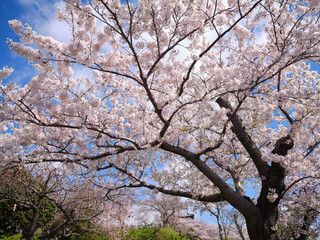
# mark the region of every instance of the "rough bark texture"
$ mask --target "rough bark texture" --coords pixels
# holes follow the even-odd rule
[[[264,239],[264,226],[265,220],[261,213],[258,215],[251,215],[245,216],[248,234],[251,240],[260,240]]]
[[[277,233],[274,228],[278,220],[278,207],[281,195],[285,188],[284,183],[285,178],[287,173],[286,169],[279,163],[272,162],[267,175],[263,177],[262,188],[258,199],[257,206],[261,212],[261,216],[253,216],[249,218],[246,218],[248,231],[251,240],[257,240],[261,239],[266,240],[277,240],[278,238]],[[276,144],[275,149],[271,152],[278,155],[286,156],[288,151],[293,148],[293,141],[289,135],[279,139]],[[268,194],[276,194],[277,198],[273,202],[268,199]]]
[[[254,207],[239,208],[235,205],[232,205],[236,208],[245,216],[248,233],[251,240],[277,240],[278,238],[277,233],[274,228],[278,220],[278,207],[280,199],[285,188],[284,182],[287,172],[285,168],[280,163],[272,162],[271,166],[266,162],[262,160],[262,155],[259,149],[252,139],[248,132],[245,128],[240,117],[238,116],[237,111],[241,105],[239,105],[235,110],[226,99],[220,97],[216,101],[221,108],[225,108],[229,110],[227,114],[232,125],[231,129],[248,153],[256,167],[262,179],[262,187],[256,206],[251,202]],[[293,148],[294,144],[289,134],[288,135],[279,139],[276,143],[274,150],[273,148],[272,154],[276,154],[282,156],[286,156],[288,151]],[[230,200],[226,198],[231,204]]]
[[[275,192],[279,195],[282,193],[284,184],[285,172],[283,168],[275,163],[272,163],[272,166],[270,168],[270,173],[266,180],[264,180],[262,184],[262,189],[258,201],[257,206],[260,210],[260,214],[251,215],[245,216],[247,225],[248,233],[251,240],[277,240],[278,238],[277,233],[274,229],[278,219],[278,210],[279,198],[274,201],[275,202],[270,202],[267,197],[270,191],[268,190],[271,188],[276,189]]]
[[[40,217],[41,207],[42,209],[42,204],[44,200],[44,196],[40,196],[37,204],[34,208],[33,214],[33,218],[32,219],[29,227],[27,231],[24,235],[25,239],[29,240],[33,240],[34,239],[34,235],[37,228],[37,225]]]

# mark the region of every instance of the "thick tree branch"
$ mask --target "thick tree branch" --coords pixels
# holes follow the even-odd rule
[[[208,158],[212,158],[212,159],[216,165],[220,167],[222,169],[228,172],[231,176],[233,180],[234,184],[235,191],[241,194],[242,196],[245,193],[243,187],[241,185],[241,180],[238,174],[235,170],[230,168],[230,166],[225,166],[221,163],[216,160],[215,157],[211,156]]]
[[[287,111],[285,111],[280,105],[278,106],[281,111],[286,117],[287,119],[290,123],[291,124],[295,123],[294,122],[294,121]]]
[[[166,189],[162,187],[147,183],[127,170],[118,166],[114,165],[116,164],[109,163],[109,167],[110,166],[122,173],[128,176],[136,182],[139,182],[137,183],[131,183],[127,185],[120,186],[115,189],[109,189],[108,193],[113,190],[117,190],[121,188],[136,188],[145,187],[154,190],[154,189],[166,194],[174,196],[178,196],[196,200],[198,200],[206,202],[217,202],[224,201],[220,193],[208,195],[199,195],[201,194],[196,195],[192,193],[180,190]],[[105,169],[101,168],[97,171]]]
[[[320,141],[316,141],[313,145],[309,146],[305,155],[304,154],[304,158],[308,157],[317,147],[320,143]]]
[[[232,130],[248,153],[253,161],[259,172],[260,176],[265,176],[267,175],[269,170],[269,166],[266,162],[262,160],[262,155],[259,149],[253,141],[250,136],[245,129],[245,128],[242,123],[242,121],[234,110],[229,102],[221,97],[219,97],[216,101],[219,105],[221,108],[225,108],[229,110],[227,114],[228,118],[229,117],[232,124]]]
[[[151,190],[156,190],[162,193],[167,194],[172,196],[176,196],[183,197],[209,203],[218,202],[224,201],[220,193],[208,195],[202,196],[204,195],[196,195],[189,192],[182,191],[178,190],[171,190],[160,187],[150,184],[143,182],[138,183],[140,184],[130,184],[123,187],[134,188],[145,187]]]
[[[238,210],[245,215],[251,214],[255,213],[258,214],[258,208],[239,193],[235,191],[216,173],[204,162],[200,159],[198,155],[186,150],[176,146],[171,145],[165,142],[160,145],[160,148],[166,151],[174,153],[184,157],[187,160],[193,163],[193,165],[209,179],[214,185],[218,187],[221,192],[222,198],[226,200],[234,207]]]

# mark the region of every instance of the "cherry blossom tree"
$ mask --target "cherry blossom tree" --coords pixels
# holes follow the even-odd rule
[[[279,213],[284,216],[279,220],[280,235],[280,239],[297,239],[301,240],[308,239],[317,239],[320,235],[320,228],[319,217],[320,211],[318,201],[319,203],[319,196],[316,194],[319,190],[319,184],[312,181],[308,181],[300,184],[296,184],[287,196],[287,200]],[[299,195],[299,198],[294,197]]]
[[[23,87],[12,83],[1,86],[1,106],[0,113],[1,137],[0,168],[18,165],[61,162],[75,173],[95,173],[108,179],[114,190],[147,188],[167,194],[209,203],[226,201],[244,216],[250,239],[278,239],[279,210],[294,187],[306,181],[318,183],[319,175],[319,74],[311,69],[310,63],[318,63],[320,55],[319,1],[272,0],[219,0],[215,1],[195,0],[176,1],[158,0],[140,0],[137,4],[116,0],[90,0],[87,4],[78,0],[66,0],[65,8],[57,10],[57,19],[68,23],[72,33],[71,41],[66,43],[38,34],[28,25],[13,19],[9,24],[20,37],[20,42],[8,41],[10,49],[27,59],[40,72]],[[240,185],[254,186],[258,198],[250,199],[246,188]],[[93,75],[76,78],[74,72],[85,68]],[[13,70],[5,67],[0,74],[2,78],[7,77]],[[299,201],[305,194],[291,196],[291,201]],[[307,203],[313,205],[316,198]]]
[[[175,228],[177,222],[179,217],[183,216],[183,212],[188,209],[188,203],[181,200],[181,198],[174,196],[170,196],[162,194],[153,191],[143,192],[144,199],[137,203],[137,209],[133,215],[134,220],[136,225],[140,223],[161,225],[165,227],[169,225]]]
[[[191,237],[193,239],[209,240],[212,239],[219,239],[216,227],[210,226],[209,224],[189,218],[179,218],[176,225],[175,229],[181,233],[185,236]],[[232,238],[236,240],[238,239],[236,238]]]
[[[112,198],[109,195],[106,199],[105,189],[99,187],[95,182],[95,178],[92,176],[89,178],[76,176],[66,177],[64,171],[59,171],[58,169],[54,169],[55,174],[48,181],[52,189],[52,191],[43,196],[45,197],[54,203],[58,211],[54,222],[48,227],[46,232],[42,234],[42,239],[51,239],[54,237],[70,236],[80,234],[76,231],[88,232],[93,231],[102,232],[109,235],[109,236],[118,235],[120,231],[118,226],[115,227],[118,221],[124,221],[129,206],[130,198],[126,199],[126,204],[125,206],[121,196],[117,196],[114,192]],[[106,186],[109,183],[103,182]]]
[[[91,230],[95,227],[110,236],[117,236],[121,230],[115,224],[121,225],[116,221],[121,221],[122,226],[128,211],[129,199],[126,199],[126,205],[123,204],[122,196],[117,196],[113,192],[113,198],[105,199],[105,189],[102,189],[93,183],[93,176],[89,179],[76,177],[66,177],[65,172],[58,168],[52,168],[45,167],[50,164],[38,164],[31,167],[30,165],[23,169],[18,167],[1,171],[0,198],[1,201],[10,201],[16,204],[15,208],[18,206],[25,208],[19,213],[29,220],[24,222],[25,226],[21,225],[19,230],[23,230],[23,237],[27,239],[34,239],[34,234],[38,228],[43,229],[41,239],[51,239],[67,232],[70,235],[74,234],[72,230],[74,226],[85,223]],[[28,215],[23,212],[30,212]],[[86,231],[89,229],[82,229]]]
[[[222,202],[222,203],[211,204],[212,206],[206,203],[204,203],[202,208],[201,209],[202,213],[204,211],[209,212],[212,217],[214,217],[217,223],[218,229],[219,238],[220,240],[229,239],[239,239],[244,240],[249,238],[245,235],[246,231],[244,225],[245,225],[243,217],[234,209],[230,209],[230,206],[227,205]]]
[[[35,233],[38,228],[44,228],[52,222],[56,214],[56,208],[53,202],[45,198],[48,190],[48,182],[43,179],[34,178],[29,171],[17,167],[6,171],[0,171],[0,203],[2,204],[1,209],[1,229],[3,233],[12,235],[20,231],[21,231],[24,238],[29,239],[33,239]]]

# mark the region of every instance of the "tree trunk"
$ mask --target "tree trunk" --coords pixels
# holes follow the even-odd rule
[[[242,240],[245,240],[245,237],[244,236],[242,227],[239,223],[237,218],[239,217],[235,214],[234,213],[233,218],[234,222],[236,225],[237,230]]]
[[[265,220],[263,216],[261,215],[250,215],[245,217],[247,228],[248,234],[250,238],[250,240],[262,240],[264,236],[264,224]]]
[[[245,217],[246,221],[247,228],[250,239],[251,240],[278,240],[278,236],[276,231],[272,228],[274,227],[277,221],[277,218],[272,217],[274,216],[269,216],[265,217],[261,211],[261,215],[250,215]]]
[[[39,222],[40,214],[41,210],[43,201],[44,200],[44,196],[40,196],[37,204],[34,208],[33,214],[33,218],[32,219],[29,227],[27,231],[24,235],[25,239],[28,240],[32,240],[34,239],[34,235],[37,228],[38,220]]]
[[[286,174],[285,169],[278,163],[272,162],[269,173],[262,182],[262,187],[258,201],[257,206],[260,211],[260,215],[251,215],[245,216],[249,236],[251,240],[277,240],[278,238],[275,226],[278,220],[278,206],[280,201],[280,197],[284,189],[284,181]]]
[[[261,214],[259,215],[251,215],[245,216],[247,225],[248,233],[251,240],[278,240],[277,232],[276,231],[275,226],[278,220],[278,206],[283,192],[285,188],[284,182],[287,172],[286,170],[280,163],[272,162],[268,172],[267,176],[263,176],[262,181],[262,186],[259,198],[256,205],[259,209]],[[293,142],[289,135],[279,139],[272,153],[277,155],[286,156],[288,151],[293,147]]]
[[[229,194],[222,186],[218,186],[222,193],[222,197],[227,200],[230,204],[241,212],[245,216],[249,236],[251,240],[274,240],[278,239],[277,234],[275,230],[275,226],[278,220],[278,206],[285,188],[284,181],[288,171],[278,162],[272,162],[270,166],[267,162],[262,159],[262,154],[261,152],[246,130],[241,119],[236,113],[237,109],[233,109],[232,105],[226,99],[219,97],[216,101],[221,108],[225,108],[229,110],[227,114],[232,124],[231,130],[237,137],[250,156],[260,175],[262,184],[261,192],[256,205],[248,197],[244,196],[237,202],[241,202],[240,206],[235,200],[237,196],[234,194]],[[294,143],[290,135],[278,139],[272,153],[282,156],[286,156],[288,151],[293,148]],[[249,205],[241,200],[246,199]],[[215,179],[211,180],[215,183]]]

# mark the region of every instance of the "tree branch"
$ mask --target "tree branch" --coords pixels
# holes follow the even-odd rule
[[[229,110],[227,114],[232,124],[233,125],[231,129],[233,132],[237,137],[250,156],[254,163],[257,168],[260,175],[261,177],[262,175],[266,176],[269,170],[269,166],[266,162],[262,160],[262,155],[259,149],[253,141],[250,136],[245,129],[245,128],[242,123],[242,121],[233,109],[230,103],[226,100],[221,97],[219,97],[216,101],[219,105],[221,108],[225,108]]]
[[[304,154],[304,158],[308,157],[315,149],[320,143],[320,141],[316,141],[313,145],[309,146],[305,155]]]
[[[305,177],[300,178],[291,183],[282,193],[281,195],[281,199],[293,186],[301,181],[305,180],[306,179],[311,179],[309,178],[314,179],[320,179],[320,177],[309,176],[305,176]]]
[[[204,51],[199,54],[199,58],[198,60],[194,60],[191,64],[186,75],[183,79],[182,83],[181,83],[178,95],[180,96],[182,95],[184,86],[189,79],[193,68],[200,58],[201,58],[208,52],[209,52],[212,47],[221,39],[228,33],[243,19],[251,12],[256,8],[262,0],[258,0],[244,15],[240,14],[242,15],[227,29],[216,38]]]
[[[281,111],[286,117],[287,119],[290,123],[291,124],[295,123],[294,122],[294,121],[291,117],[287,111],[285,111],[280,105],[278,106]]]
[[[211,203],[224,201],[224,200],[220,193],[202,196],[203,195],[196,195],[189,192],[182,191],[178,190],[171,190],[167,189],[143,182],[138,183],[140,184],[130,184],[124,187],[130,188],[134,188],[145,187],[151,190],[158,190],[159,192],[173,196],[176,196],[183,197],[200,201],[204,202],[208,202]]]
[[[256,213],[259,211],[257,207],[245,198],[239,193],[235,191],[216,173],[204,162],[200,158],[197,154],[191,152],[176,146],[171,145],[165,142],[160,145],[160,148],[166,151],[174,153],[179,155],[183,157],[187,160],[193,163],[193,165],[211,181],[214,185],[218,187],[221,192],[222,198],[227,200],[230,204],[241,212],[245,215],[255,212]]]

